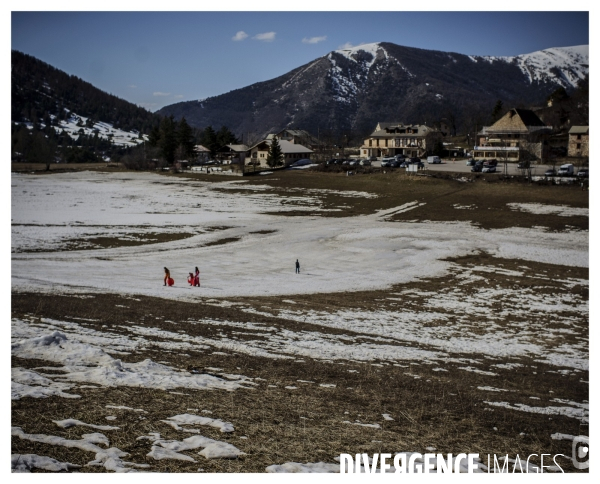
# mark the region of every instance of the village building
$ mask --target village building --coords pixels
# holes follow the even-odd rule
[[[310,159],[310,156],[314,151],[302,145],[285,140],[278,140],[283,157],[284,166],[288,166],[293,163],[301,159]],[[263,167],[268,167],[267,159],[270,146],[272,141],[272,137],[261,141],[249,148],[247,152],[246,163],[247,164]]]
[[[243,144],[228,144],[221,148],[217,152],[217,157],[221,160],[223,164],[234,164],[242,162],[245,162],[246,154],[249,149],[247,145]]]
[[[589,157],[589,126],[572,126],[569,131],[568,146],[568,156],[573,157]]]
[[[440,132],[432,128],[425,125],[408,125],[392,123],[385,123],[381,122],[377,124],[375,131],[368,138],[364,140],[364,144],[360,148],[360,155],[363,157],[388,157],[401,154],[410,157],[421,157],[426,156],[427,152],[433,150],[435,143],[442,141],[442,136]]]
[[[208,159],[210,156],[210,150],[202,145],[195,145],[194,147],[194,151],[199,158],[202,159]]]
[[[547,144],[545,140],[551,131],[551,127],[547,126],[532,110],[513,108],[491,126],[483,128],[477,135],[477,140],[473,152],[473,158],[477,160],[495,159],[513,162],[535,158],[540,160],[546,157],[547,151]]]
[[[312,135],[306,130],[292,129],[285,129],[277,133],[268,135],[267,139],[271,139],[274,135],[281,141],[288,141],[294,144],[300,144],[313,150],[319,146],[319,140]]]

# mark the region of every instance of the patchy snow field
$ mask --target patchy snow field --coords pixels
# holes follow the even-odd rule
[[[188,472],[339,472],[335,457],[341,452],[406,452],[436,448],[443,452],[487,451],[538,450],[541,441],[561,445],[557,436],[587,434],[589,341],[588,334],[588,232],[580,231],[553,232],[535,228],[481,229],[467,222],[397,222],[394,215],[428,207],[427,200],[416,200],[367,215],[328,217],[300,214],[341,210],[323,202],[334,190],[289,188],[283,192],[245,180],[210,182],[150,174],[80,172],[39,176],[12,174],[12,258],[11,395],[13,407],[11,468],[14,472],[78,470]],[[540,204],[514,204],[506,209],[561,215],[565,207]],[[191,287],[184,280],[196,265],[201,271],[201,288]],[[349,199],[378,197],[371,192],[351,191],[334,193]],[[176,286],[163,287],[163,265],[170,268]],[[98,248],[98,238],[113,240],[106,248]],[[301,274],[294,274],[294,260],[300,260]]]
[[[309,194],[273,195],[268,187],[254,185],[246,180],[212,183],[148,174],[113,174],[84,172],[46,176],[12,175],[12,289],[58,292],[95,291],[135,294],[193,300],[199,296],[220,297],[319,293],[384,288],[394,284],[443,274],[450,265],[441,259],[468,254],[482,247],[495,256],[583,267],[588,265],[588,233],[551,233],[540,230],[518,228],[482,231],[467,223],[410,223],[386,222],[386,216],[413,208],[411,204],[371,215],[339,218],[304,217],[283,215],[309,207],[313,211],[322,210],[318,190],[309,190]],[[87,240],[101,236],[134,240],[150,233],[178,233],[191,234],[185,239],[148,245],[89,250]],[[190,288],[184,280],[195,266],[200,266],[202,289]],[[175,287],[163,288],[163,266],[167,266],[176,282]],[[298,258],[301,264],[301,275],[294,274],[294,262]],[[71,249],[47,254],[43,250]],[[278,212],[282,215],[268,215],[264,212]],[[362,196],[352,191],[351,197]]]

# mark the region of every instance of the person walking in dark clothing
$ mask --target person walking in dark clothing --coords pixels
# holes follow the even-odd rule
[[[297,274],[300,273],[300,264],[297,258],[295,265],[295,271]]]

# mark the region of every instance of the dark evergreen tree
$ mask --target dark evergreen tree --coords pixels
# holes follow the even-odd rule
[[[267,156],[267,164],[271,167],[275,167],[283,165],[283,154],[280,146],[277,137],[273,137]]]
[[[172,115],[162,119],[160,127],[160,138],[159,145],[161,154],[170,166],[175,162],[175,152],[177,147],[176,128],[176,124]]]
[[[158,126],[153,126],[150,132],[148,141],[151,147],[157,147],[160,139],[160,130]]]
[[[570,97],[569,96],[565,88],[561,86],[557,89],[548,97],[547,101],[552,104],[559,103],[568,99]]]
[[[209,126],[204,129],[201,139],[201,144],[210,151],[211,158],[215,157],[216,153],[219,148],[217,140],[216,133],[212,127],[213,126]]]
[[[177,140],[182,157],[190,158],[194,156],[195,152],[194,151],[195,142],[194,141],[194,134],[192,129],[189,125],[184,116],[178,124],[177,136]]]
[[[503,104],[501,100],[497,100],[497,101],[492,111],[491,118],[492,123],[495,123],[501,117],[503,109]]]
[[[238,144],[238,140],[234,134],[234,133],[230,131],[228,127],[222,126],[216,135],[217,141],[219,148],[229,144]]]

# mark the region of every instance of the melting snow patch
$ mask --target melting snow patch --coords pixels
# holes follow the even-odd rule
[[[340,464],[332,464],[320,462],[318,463],[307,463],[305,464],[293,462],[287,462],[281,465],[272,465],[267,467],[266,470],[269,473],[340,473]]]
[[[535,214],[547,214],[567,217],[572,216],[580,216],[589,217],[589,209],[585,208],[573,207],[565,205],[555,205],[535,203],[508,203],[507,205],[513,210],[527,212]]]
[[[342,423],[346,424],[350,424],[359,426],[377,429],[381,428],[379,424],[365,424],[358,422],[342,421]]]
[[[88,463],[87,466],[102,466],[109,470],[116,472],[135,472],[129,467],[140,467],[144,468],[149,467],[148,464],[138,464],[124,461],[120,458],[130,455],[114,447],[103,449],[97,444],[109,446],[109,440],[101,433],[83,434],[80,440],[69,440],[61,437],[42,434],[27,434],[19,427],[11,427],[11,435],[20,439],[43,443],[50,445],[62,446],[70,448],[77,448],[84,451],[95,453],[95,460]]]
[[[512,405],[507,402],[492,402],[484,401],[484,403],[494,406],[526,412],[547,415],[561,415],[577,419],[584,423],[589,422],[589,405],[585,404],[577,404],[578,408],[562,406],[534,407],[519,403]]]
[[[68,471],[75,469],[82,467],[81,466],[65,462],[61,462],[49,457],[36,455],[37,454],[13,454],[11,457],[11,472],[16,473],[26,473],[31,472],[32,469],[40,469],[53,472]]]
[[[80,395],[66,393],[66,390],[71,389],[74,385],[60,382],[56,382],[37,373],[31,370],[27,370],[23,368],[18,367],[11,369],[11,400],[18,400],[24,397],[41,398],[46,398],[52,396],[59,396],[65,398],[80,398]]]
[[[69,339],[61,332],[55,331],[50,335],[24,339],[11,345],[12,354],[22,358],[42,359],[65,364],[61,369],[65,374],[53,378],[81,382],[94,383],[109,387],[124,386],[152,388],[170,390],[175,388],[198,389],[207,389],[216,388],[230,390],[242,387],[241,383],[228,381],[209,375],[184,374],[171,367],[156,363],[149,359],[136,363],[124,363],[119,359],[115,359],[99,347]],[[13,319],[13,329],[19,330],[22,325],[28,326],[22,321]]]
[[[112,430],[117,430],[120,428],[118,427],[103,425],[98,425],[90,424],[74,419],[66,419],[61,421],[53,420],[55,424],[62,428],[69,428],[75,426],[82,426],[96,429],[105,431]]]
[[[224,442],[218,441],[202,436],[198,435],[187,438],[182,441],[161,439],[159,433],[152,433],[147,436],[138,437],[137,440],[147,439],[153,442],[151,452],[147,455],[158,460],[168,458],[187,460],[192,459],[178,452],[202,448],[204,449],[198,453],[208,459],[217,458],[235,458],[246,454],[231,444]]]
[[[198,433],[197,429],[189,429],[180,427],[180,425],[202,425],[217,428],[224,433],[234,432],[234,428],[232,424],[218,419],[187,414],[182,414],[167,418],[169,419],[162,421],[172,426],[177,430],[182,430],[193,433]]]

